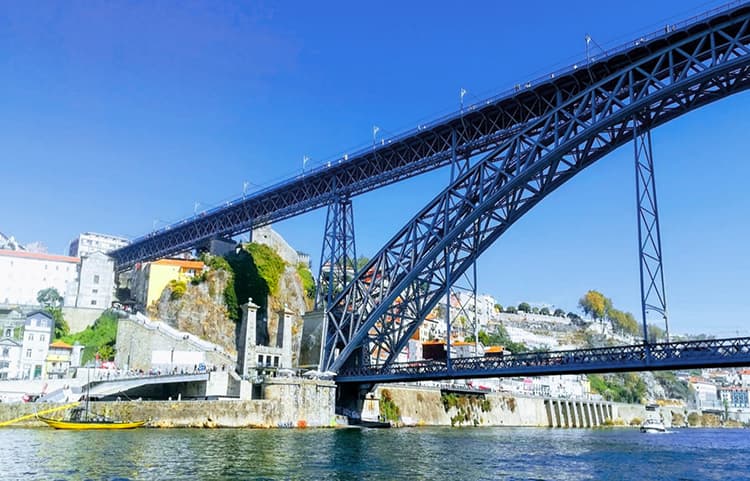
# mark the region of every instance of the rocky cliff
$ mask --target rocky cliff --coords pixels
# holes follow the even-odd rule
[[[236,355],[237,350],[235,329],[236,325],[229,315],[224,296],[224,292],[231,279],[231,274],[223,270],[212,270],[205,273],[201,278],[202,282],[192,283],[173,282],[165,288],[158,302],[149,309],[149,314],[152,318],[159,319],[180,330],[192,333],[204,339],[224,347],[230,354]]]

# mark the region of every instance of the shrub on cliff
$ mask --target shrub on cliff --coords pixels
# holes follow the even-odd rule
[[[170,299],[173,300],[177,300],[181,298],[185,293],[187,289],[187,285],[185,281],[181,280],[170,280],[167,287],[171,290]]]
[[[269,295],[278,297],[280,286],[280,280],[287,264],[272,248],[262,244],[251,243],[244,245],[239,252],[227,254],[226,258],[234,273],[234,283],[236,299],[243,303],[250,299],[263,309],[267,310],[267,299]]]
[[[78,333],[68,335],[62,338],[63,341],[71,345],[77,342],[84,346],[81,362],[84,364],[95,357],[96,352],[100,354],[100,359],[105,360],[111,359],[114,355],[114,348],[117,331],[117,325],[118,319],[116,314],[111,311],[105,311],[93,324],[82,331]]]
[[[307,265],[303,263],[298,263],[296,270],[298,275],[302,281],[303,289],[307,298],[311,300],[314,300],[316,288],[316,284],[312,273],[309,269]]]
[[[192,283],[196,285],[206,281],[211,271],[216,271],[220,270],[226,272],[229,276],[226,286],[224,289],[223,296],[229,318],[235,322],[240,319],[240,311],[237,298],[235,283],[235,273],[230,263],[224,257],[214,256],[209,254],[205,254],[200,258],[209,269],[209,271],[205,271],[199,275],[193,278]]]

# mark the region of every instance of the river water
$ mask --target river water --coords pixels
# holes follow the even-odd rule
[[[89,432],[57,431],[46,428],[27,429],[7,428],[0,431],[0,480],[323,480],[638,480],[750,480],[750,429],[682,429],[666,434],[641,434],[635,429],[568,430],[529,428],[413,428],[384,430],[356,429],[315,430],[183,429],[145,429],[117,432]]]

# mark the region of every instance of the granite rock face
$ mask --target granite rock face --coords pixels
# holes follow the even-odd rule
[[[221,346],[230,354],[236,355],[237,351],[235,322],[230,318],[224,299],[224,291],[229,281],[230,274],[222,270],[206,272],[204,281],[196,285],[188,282],[184,294],[175,300],[171,287],[165,288],[158,302],[150,309],[149,313],[152,318],[162,320],[177,329],[188,332]]]

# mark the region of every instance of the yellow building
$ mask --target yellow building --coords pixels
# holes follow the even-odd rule
[[[201,274],[205,266],[203,262],[199,261],[178,259],[162,259],[157,261],[136,266],[135,278],[133,283],[134,289],[134,294],[137,301],[146,307],[151,305],[155,301],[159,299],[165,287],[173,280],[183,281],[187,282],[195,276]]]
[[[46,360],[45,373],[47,378],[62,378],[67,376],[71,363],[71,357],[74,347],[60,340],[59,340],[50,344]]]

